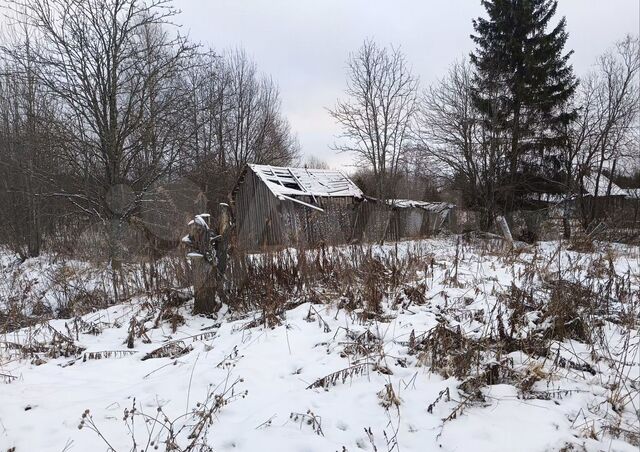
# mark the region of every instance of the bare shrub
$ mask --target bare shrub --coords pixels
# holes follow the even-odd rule
[[[145,413],[133,398],[132,408],[124,408],[123,419],[132,444],[128,451],[146,450],[157,450],[160,445],[164,445],[166,451],[179,452],[210,452],[214,451],[208,444],[209,431],[214,422],[217,415],[223,408],[233,401],[246,396],[246,391],[237,391],[236,388],[243,380],[239,378],[229,384],[225,384],[219,392],[211,385],[204,400],[195,404],[194,408],[189,412],[171,419],[162,407],[158,406],[154,413]],[[103,441],[111,452],[120,452],[126,449],[116,449],[100,429],[88,408],[82,414],[78,429],[89,429]],[[143,422],[145,428],[135,428],[136,421]]]
[[[4,333],[35,324],[44,318],[49,318],[51,313],[48,306],[42,301],[42,295],[37,292],[36,287],[36,280],[27,278],[21,278],[20,273],[16,270],[11,273],[8,278],[4,278],[0,283],[0,333]]]
[[[547,338],[559,340],[570,339],[576,339],[588,343],[591,339],[589,323],[589,316],[593,311],[595,299],[591,290],[579,284],[560,279],[549,282],[551,293],[544,314],[544,319],[548,319],[552,325],[544,332]]]
[[[595,251],[595,246],[593,240],[590,236],[585,234],[579,235],[573,235],[570,240],[568,250],[573,251],[584,253],[591,253]]]
[[[455,376],[456,378],[463,379],[471,373],[472,368],[477,368],[480,363],[480,347],[474,342],[466,338],[459,329],[453,330],[439,323],[435,328],[424,334],[422,338],[416,340],[412,353],[418,353],[418,361],[423,365],[429,366],[434,370],[440,373],[445,377]]]
[[[320,436],[324,436],[322,429],[322,418],[314,413],[313,411],[309,410],[305,413],[298,413],[292,412],[290,415],[290,419],[295,422],[300,422],[300,429],[304,425],[308,425],[312,430],[316,434]]]

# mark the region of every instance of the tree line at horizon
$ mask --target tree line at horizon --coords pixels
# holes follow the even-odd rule
[[[262,74],[242,49],[218,53],[187,40],[171,22],[178,12],[170,0],[7,0],[11,18],[7,33],[0,39],[0,178],[0,239],[24,259],[34,256],[62,235],[66,244],[89,225],[98,225],[107,237],[108,259],[115,268],[124,258],[121,238],[131,233],[153,236],[157,246],[176,240],[183,216],[167,214],[202,209],[212,211],[227,195],[246,163],[285,165],[300,162],[300,148],[280,105],[278,83]],[[592,72],[578,79],[572,69],[565,19],[556,20],[556,0],[483,0],[487,15],[473,20],[475,49],[468,59],[455,62],[443,78],[423,90],[399,48],[385,48],[370,40],[348,57],[346,95],[328,110],[343,132],[334,148],[355,156],[361,170],[357,176],[369,194],[383,198],[400,197],[431,198],[444,188],[456,192],[463,207],[481,211],[484,228],[491,228],[495,216],[526,207],[531,193],[579,194],[585,177],[593,175],[634,181],[638,176],[628,172],[639,144],[638,119],[638,37],[626,36],[596,61]]]
[[[182,198],[200,192],[213,204],[225,200],[229,188],[246,163],[288,164],[299,155],[298,142],[281,110],[280,92],[275,81],[263,74],[241,48],[219,53],[192,42],[180,35],[172,20],[178,13],[170,0],[86,0],[9,0],[10,24],[0,43],[0,174],[3,185],[0,196],[0,238],[24,258],[38,256],[47,239],[53,240],[62,231],[71,238],[91,224],[98,224],[114,243],[138,225],[152,232],[177,225],[159,225],[176,196],[171,192],[177,183]],[[174,239],[160,232],[160,239]],[[182,211],[194,206],[182,205]]]
[[[343,129],[335,149],[354,153],[367,169],[361,177],[370,190],[380,197],[415,196],[434,196],[434,186],[458,193],[455,198],[460,206],[480,212],[483,229],[491,228],[497,215],[508,215],[518,209],[535,209],[536,195],[549,194],[561,199],[584,194],[585,178],[595,181],[595,192],[609,194],[614,180],[631,187],[640,187],[640,115],[640,50],[638,36],[627,35],[596,59],[590,72],[579,78],[574,73],[571,63],[572,50],[565,49],[567,39],[566,18],[556,19],[557,0],[483,0],[486,16],[473,20],[475,48],[468,58],[454,62],[444,77],[422,90],[408,60],[399,48],[381,46],[369,39],[349,57],[347,95],[329,111]],[[585,227],[592,223],[598,214],[593,203],[580,216]],[[565,236],[571,234],[565,222]]]

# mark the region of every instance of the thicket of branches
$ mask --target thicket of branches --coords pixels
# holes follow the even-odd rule
[[[0,238],[24,258],[35,256],[52,241],[72,241],[91,224],[92,231],[104,238],[108,260],[116,269],[128,247],[142,236],[156,247],[175,239],[171,220],[180,221],[180,226],[202,206],[203,199],[214,205],[225,197],[243,165],[248,162],[287,164],[298,156],[297,142],[280,110],[279,90],[273,80],[261,74],[253,61],[241,49],[218,54],[193,43],[180,34],[171,21],[177,13],[169,0],[86,0],[12,0],[8,2],[11,20],[1,43],[0,110]],[[198,208],[192,201],[200,193]]]
[[[368,39],[358,51],[350,55],[348,62],[347,100],[339,101],[330,114],[343,129],[342,142],[335,147],[340,151],[353,153],[360,162],[371,169],[375,182],[374,192],[376,196],[383,197],[394,194],[390,188],[406,163],[404,150],[409,142],[411,121],[416,111],[416,104],[418,81],[411,71],[403,53],[397,48],[387,49]]]
[[[488,14],[474,21],[476,48],[469,58],[453,63],[442,79],[421,90],[406,58],[398,48],[385,48],[369,40],[348,58],[346,95],[329,111],[341,127],[342,133],[336,149],[354,154],[363,165],[358,177],[369,193],[382,197],[413,197],[438,199],[435,188],[447,188],[459,205],[481,212],[483,228],[491,228],[497,215],[508,215],[517,210],[539,208],[542,195],[554,195],[557,199],[578,196],[583,226],[590,225],[599,214],[596,203],[582,203],[587,177],[592,191],[607,195],[611,193],[612,181],[621,180],[633,185],[634,172],[639,172],[637,153],[640,143],[638,128],[640,97],[638,78],[640,71],[638,36],[626,36],[596,60],[592,71],[580,78],[574,77],[570,59],[572,51],[565,48],[567,38],[565,18],[555,19],[557,1],[508,2],[495,0],[482,2]]]
[[[640,88],[638,81],[640,67],[638,37],[627,36],[598,59],[591,72],[580,79],[580,83],[570,105],[576,112],[576,118],[566,126],[567,142],[561,146],[555,146],[536,158],[522,159],[519,165],[529,170],[529,176],[520,172],[523,191],[535,195],[539,193],[554,193],[567,196],[576,195],[581,198],[584,193],[585,177],[594,176],[598,184],[597,193],[610,194],[612,180],[625,177],[633,186],[633,169],[637,170],[637,150],[640,145],[637,129]],[[466,60],[453,63],[446,75],[423,94],[416,130],[420,155],[427,161],[426,169],[443,174],[451,185],[460,190],[468,206],[494,213],[500,209],[499,198],[503,184],[509,173],[509,146],[493,146],[481,114],[475,107],[473,101],[473,68]],[[591,210],[583,212],[585,224],[592,222],[597,212]],[[602,175],[608,176],[607,185],[600,181]]]

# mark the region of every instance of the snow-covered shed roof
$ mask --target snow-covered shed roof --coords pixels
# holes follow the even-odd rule
[[[265,165],[249,164],[250,168],[266,185],[274,195],[279,197],[283,196],[342,197],[352,197],[363,198],[363,193],[343,172],[336,170],[313,169],[309,168],[280,167]]]
[[[629,194],[626,190],[622,189],[611,181],[611,189],[610,193],[607,193],[610,181],[606,176],[601,174],[600,177],[596,194],[596,185],[597,175],[593,174],[592,175],[584,177],[583,182],[583,187],[588,195],[599,197],[606,196],[628,196]]]
[[[629,198],[638,199],[640,199],[640,188],[630,188],[626,190]]]
[[[454,205],[449,203],[443,202],[433,202],[419,201],[404,199],[391,199],[386,202],[395,207],[402,208],[419,208],[430,211],[439,212],[451,209],[455,207]]]

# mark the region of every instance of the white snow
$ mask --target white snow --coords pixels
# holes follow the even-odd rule
[[[625,191],[628,193],[628,197],[631,198],[636,199],[640,199],[640,188],[634,188],[636,189],[630,188]]]
[[[352,197],[363,198],[363,193],[342,171],[334,170],[286,167],[251,164],[250,169],[264,182],[274,195],[296,196],[343,197]]]
[[[201,227],[206,230],[210,229],[206,220],[210,217],[210,214],[206,213],[202,213],[202,214],[195,215],[194,220],[190,220],[188,223],[188,226],[197,225]]]
[[[628,191],[621,188],[609,180],[606,176],[601,174],[598,183],[598,189],[596,194],[596,184],[597,176],[593,175],[584,177],[583,182],[583,186],[588,195],[595,196],[608,196],[609,183],[611,186],[610,196],[624,196],[626,197],[630,195]]]
[[[404,199],[391,199],[386,202],[393,206],[401,208],[420,208],[425,210],[437,212],[441,212],[449,210],[455,207],[455,205],[450,203],[442,202],[433,202],[419,201]]]
[[[86,427],[78,429],[82,414],[87,408],[101,433],[117,451],[131,451],[131,433],[123,419],[123,411],[135,402],[138,410],[155,417],[159,405],[171,420],[190,412],[211,390],[220,394],[234,383],[234,398],[215,415],[207,441],[214,451],[333,452],[376,451],[553,451],[571,444],[579,451],[638,451],[635,446],[607,434],[603,429],[604,416],[618,417],[622,428],[638,432],[637,410],[640,405],[638,356],[639,340],[635,330],[628,343],[622,342],[624,331],[614,324],[606,324],[604,341],[611,345],[611,357],[604,359],[598,346],[593,349],[570,339],[557,345],[558,355],[577,356],[597,368],[597,375],[572,369],[553,369],[552,362],[515,351],[504,358],[513,359],[514,369],[539,368],[550,376],[536,383],[535,390],[559,394],[548,399],[523,400],[514,385],[494,384],[482,390],[487,402],[467,406],[456,418],[444,422],[457,408],[462,397],[457,388],[461,381],[441,376],[406,352],[411,331],[427,332],[444,319],[452,326],[458,326],[470,336],[487,334],[479,318],[500,307],[496,294],[516,280],[527,262],[538,259],[539,265],[577,266],[589,256],[557,249],[557,243],[544,243],[520,254],[510,263],[491,254],[465,249],[456,270],[460,284],[449,284],[455,254],[456,238],[398,243],[400,256],[409,251],[434,258],[433,273],[419,271],[414,279],[427,285],[427,304],[388,307],[389,321],[363,321],[333,304],[303,304],[286,312],[284,323],[274,328],[246,327],[253,316],[237,319],[226,315],[216,320],[191,316],[185,306],[186,323],[174,333],[166,322],[154,329],[154,320],[141,298],[84,316],[82,324],[56,319],[47,323],[56,331],[73,336],[74,343],[87,349],[77,357],[21,359],[8,344],[48,338],[54,331],[45,326],[17,331],[0,337],[0,374],[16,377],[4,385],[0,376],[0,451],[14,446],[16,451],[107,451],[106,443]],[[353,337],[368,331],[383,342],[382,364],[392,372],[388,375],[367,367],[362,375],[354,375],[328,388],[308,388],[317,379],[357,363],[357,357],[343,354]],[[618,272],[638,275],[639,259],[637,249],[624,248],[612,262]],[[148,353],[169,342],[179,340],[193,348],[177,358],[141,359]],[[125,347],[129,323],[133,316],[147,325],[148,343],[137,337],[132,351]],[[625,385],[632,399],[620,414],[613,413],[609,398],[615,385]],[[384,409],[378,395],[389,383],[401,401],[399,408]],[[137,419],[134,432],[139,445],[145,443],[150,426]],[[384,254],[396,251],[396,245],[377,247],[374,252]],[[98,326],[102,333],[95,335],[83,333],[87,325]],[[82,359],[105,351],[117,352],[99,359]],[[315,417],[321,430],[299,413]],[[178,426],[188,421],[188,416],[176,421]],[[598,439],[589,437],[593,426]],[[637,275],[629,281],[637,288]],[[450,397],[439,396],[448,389]]]

